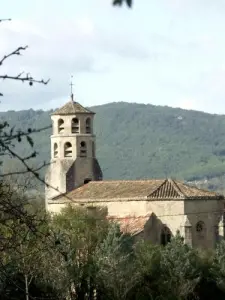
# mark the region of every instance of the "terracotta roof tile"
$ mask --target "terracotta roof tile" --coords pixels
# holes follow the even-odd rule
[[[220,197],[225,197],[223,196],[218,194],[218,193],[202,189],[200,189],[196,187],[185,184],[179,181],[174,181],[174,185],[178,186],[177,187],[183,195],[185,195],[186,198],[201,198],[210,197],[208,198],[214,197],[212,198],[217,197],[218,199],[218,195]]]
[[[65,104],[65,105],[58,109],[56,111],[51,114],[54,115],[69,115],[79,113],[85,113],[94,114],[94,112],[93,112],[88,109],[84,107],[80,104],[79,103],[74,101],[71,99],[70,101]]]
[[[150,213],[149,215],[143,216],[136,216],[138,217],[132,216],[128,216],[121,218],[116,217],[112,216],[108,216],[107,219],[114,222],[118,223],[120,227],[121,232],[126,233],[128,233],[132,235],[135,235],[143,231],[145,226],[151,215]]]
[[[124,198],[133,198],[140,197],[142,198],[147,196],[151,193],[165,181],[163,180],[117,180],[113,181],[92,181],[87,184],[80,187],[74,190],[67,194],[68,197],[74,199],[79,199],[83,198],[90,199],[101,199]]]
[[[222,196],[214,192],[207,191],[192,187],[181,182],[169,179],[164,180],[156,179],[157,180],[151,179],[153,180],[129,180],[107,181],[92,181],[66,194],[66,199],[77,200],[87,200],[92,201],[96,200],[101,201],[106,201],[124,199],[130,200],[135,199],[157,200],[158,199],[188,199],[192,198],[195,199],[199,198],[210,199],[214,199]],[[60,197],[54,198],[59,200]]]

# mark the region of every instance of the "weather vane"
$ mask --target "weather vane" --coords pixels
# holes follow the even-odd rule
[[[73,80],[73,75],[71,75],[71,81],[70,85],[71,89],[71,98],[73,101],[73,85],[74,87]]]

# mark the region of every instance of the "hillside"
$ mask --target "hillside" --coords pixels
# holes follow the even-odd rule
[[[223,175],[225,172],[225,116],[207,114],[202,112],[190,111],[179,109],[149,105],[123,103],[112,103],[90,108],[96,112],[95,126],[95,130],[97,138],[97,155],[103,170],[105,179],[131,179],[169,177],[193,180],[204,178],[211,178]],[[10,111],[0,113],[0,119],[8,121],[11,125],[15,125],[17,129],[21,128],[24,129],[29,127],[38,128],[51,124],[49,112],[41,111],[35,111],[31,109],[23,111]],[[50,142],[49,137],[52,130],[48,130],[34,135],[35,146],[39,153],[38,158],[35,163],[44,161],[49,161],[50,147]],[[4,167],[6,170],[17,167],[11,160],[5,160]],[[29,148],[26,143],[20,143],[18,147],[24,153],[28,153]]]

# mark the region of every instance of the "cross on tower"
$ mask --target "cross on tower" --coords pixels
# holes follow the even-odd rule
[[[71,81],[70,85],[71,89],[71,98],[73,101],[73,87],[74,85],[72,81],[73,79],[73,75],[71,75]]]

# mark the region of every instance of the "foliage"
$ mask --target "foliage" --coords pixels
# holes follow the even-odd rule
[[[131,236],[120,232],[119,225],[107,220],[104,209],[96,208],[95,212],[84,207],[74,207],[68,206],[59,215],[48,216],[44,211],[35,211],[38,221],[35,232],[29,231],[29,234],[22,234],[15,237],[15,246],[6,248],[1,254],[0,283],[0,299],[25,299],[26,285],[30,299],[43,299],[115,300],[119,299],[132,300],[155,300],[160,299],[165,300],[224,299],[225,295],[224,258],[224,241],[218,244],[216,249],[209,251],[193,249],[184,244],[182,239],[178,234],[167,246],[153,245],[146,241],[137,241]],[[18,223],[20,233],[27,233],[26,226]],[[34,208],[29,207],[26,211],[30,214],[34,213]]]
[[[138,272],[136,272],[136,266],[131,262],[134,258],[132,246],[133,246],[133,240],[131,236],[127,235],[121,235],[121,233],[118,224],[110,224],[108,234],[104,240],[99,246],[96,251],[95,257],[95,261],[98,272],[97,271],[98,293],[102,299],[127,299],[132,292],[134,285],[138,279]]]
[[[69,296],[73,299],[84,299],[86,294],[88,294],[91,300],[94,296],[94,288],[96,285],[96,269],[94,263],[94,256],[97,245],[102,242],[107,233],[108,225],[105,216],[105,210],[97,209],[94,214],[86,209],[77,207],[76,209],[69,206],[58,215],[54,216],[51,222],[50,227],[52,243],[51,251],[46,254],[48,265],[46,266],[48,270],[42,273],[48,283],[48,276],[50,276],[53,287],[60,291],[65,297]]]

